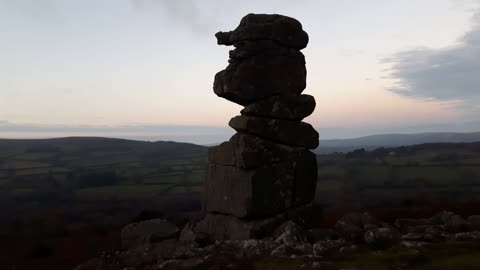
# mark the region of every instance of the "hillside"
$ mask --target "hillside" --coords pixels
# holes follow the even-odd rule
[[[317,160],[319,168],[317,191],[317,202],[327,205],[339,205],[344,204],[362,206],[372,206],[381,205],[387,207],[407,206],[440,202],[470,200],[479,200],[480,176],[480,143],[437,143],[387,148],[378,148],[372,151],[356,150],[345,154],[341,153],[318,155]]]
[[[134,220],[163,216],[182,221],[200,209],[207,158],[207,147],[190,144],[170,142],[147,142],[102,138],[62,138],[47,140],[0,140],[0,208],[4,214],[0,218],[0,235],[6,244],[0,250],[0,268],[11,268],[12,260],[19,262],[17,269],[29,269],[38,265],[65,265],[65,269],[98,254],[99,250],[107,250],[117,247],[119,231],[124,225]],[[448,209],[447,205],[438,206],[438,202],[446,203],[464,201],[455,211],[463,210],[466,215],[478,210],[471,202],[479,199],[480,179],[480,143],[439,143],[377,149],[372,151],[354,151],[347,153],[324,154],[316,156],[319,166],[316,202],[326,210],[322,213],[323,224],[332,224],[342,215],[352,210],[382,207],[378,213],[389,219],[395,208],[423,204],[428,214],[434,202],[436,211]]]
[[[205,168],[207,147],[184,143],[166,142],[146,142],[104,138],[74,137],[44,140],[0,140],[0,209],[3,213],[0,217],[0,236],[5,244],[0,245],[0,269],[11,268],[13,258],[14,262],[24,261],[35,264],[42,262],[62,265],[67,269],[86,257],[95,255],[98,249],[116,245],[118,230],[144,210],[147,216],[158,216],[162,210],[176,212],[200,207],[200,194]],[[31,265],[23,265],[13,269],[31,269]]]
[[[185,153],[193,153],[199,151],[205,151],[207,147],[188,143],[181,143],[169,141],[165,141],[151,142],[99,137],[64,137],[66,138],[44,139],[0,139],[0,149],[2,149],[2,157],[14,154],[18,154],[24,152],[45,152],[66,154],[93,151],[101,151],[113,153],[117,153],[123,151],[133,151],[141,153],[154,152],[163,156],[166,155],[170,156]]]
[[[431,133],[403,134],[392,134],[374,135],[350,139],[343,139],[321,140],[320,145],[315,151],[322,154],[337,152],[346,152],[361,148],[364,148],[370,150],[380,147],[391,147],[430,143],[462,143],[476,142],[480,141],[480,132],[466,133],[433,132]]]
[[[62,197],[68,194],[77,198],[85,199],[100,193],[103,199],[109,199],[109,196],[153,196],[152,190],[158,191],[174,187],[167,182],[178,184],[189,182],[201,181],[203,173],[207,147],[184,143],[166,142],[147,142],[123,140],[122,139],[73,137],[56,139],[38,140],[0,140],[0,191],[5,199],[32,199],[37,196]],[[145,184],[149,184],[149,191],[141,192]],[[107,186],[116,186],[108,189]],[[158,183],[158,178],[163,179]]]

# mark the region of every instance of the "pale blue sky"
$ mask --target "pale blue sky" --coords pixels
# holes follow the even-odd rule
[[[304,51],[307,62],[308,76],[306,93],[314,95],[318,105],[314,114],[306,119],[322,132],[322,128],[390,128],[402,131],[400,127],[466,122],[476,119],[478,109],[479,93],[472,91],[480,66],[464,63],[466,59],[478,59],[480,19],[474,17],[480,1],[456,0],[367,0],[281,1],[169,0],[0,0],[0,126],[0,137],[14,136],[14,125],[111,126],[136,124],[163,125],[225,126],[229,119],[237,114],[242,107],[213,95],[212,86],[214,74],[227,66],[229,48],[216,45],[214,32],[234,29],[242,16],[248,13],[278,13],[294,17],[301,21],[310,36],[310,43]],[[450,82],[458,78],[467,83],[458,83],[464,90],[444,88],[449,94],[437,95],[435,82],[441,78]],[[437,71],[440,58],[442,63],[453,57],[456,64],[452,66],[461,75],[450,78]]]

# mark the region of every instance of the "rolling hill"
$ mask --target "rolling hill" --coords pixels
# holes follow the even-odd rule
[[[430,133],[404,134],[391,134],[375,135],[349,139],[343,139],[321,140],[320,145],[314,152],[323,154],[327,153],[340,152],[348,152],[356,149],[363,148],[370,150],[380,147],[392,147],[403,146],[427,143],[463,143],[476,142],[480,141],[480,132],[466,133],[457,133],[435,132]]]

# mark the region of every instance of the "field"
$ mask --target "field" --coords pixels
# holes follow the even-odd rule
[[[181,195],[186,194],[198,196],[199,192],[198,187],[203,181],[206,159],[206,148],[201,146],[164,142],[153,143],[108,139],[86,138],[71,138],[62,140],[54,140],[37,142],[33,141],[6,141],[0,142],[1,153],[0,158],[0,192],[5,201],[20,200],[30,200],[40,199],[47,194],[50,199],[65,199],[81,201],[126,200],[136,199],[149,200],[165,199],[173,194]]]
[[[0,216],[0,235],[4,241],[0,251],[0,269],[30,269],[39,265],[64,265],[66,269],[87,258],[94,257],[99,251],[118,246],[119,230],[126,224],[134,220],[156,217],[166,217],[181,222],[185,218],[177,213],[192,213],[200,209],[207,158],[207,147],[170,142],[144,142],[99,138],[66,138],[50,140],[0,140],[0,205],[4,214]],[[324,225],[332,225],[341,215],[353,210],[368,209],[386,219],[395,215],[430,215],[433,210],[442,210],[457,203],[458,208],[452,210],[478,211],[471,202],[480,200],[480,143],[463,144],[431,144],[366,151],[361,149],[346,153],[336,153],[317,156],[319,167],[316,203],[324,207]],[[415,206],[423,206],[420,212],[405,211]],[[74,252],[64,252],[73,246],[78,248]],[[91,245],[99,240],[103,245]]]
[[[66,269],[87,258],[96,255],[99,250],[115,246],[118,242],[119,229],[144,213],[149,213],[146,217],[157,217],[181,211],[188,211],[200,208],[201,188],[205,173],[207,147],[170,142],[141,142],[101,138],[66,138],[50,140],[0,140],[0,205],[3,213],[0,217],[0,235],[4,241],[0,248],[0,269],[25,269],[38,268],[38,263],[45,265],[65,265]],[[102,245],[90,245],[100,241]]]
[[[468,144],[430,144],[386,149],[382,148],[367,152],[360,149],[346,154],[318,155],[319,173],[319,181],[317,187],[317,201],[322,204],[333,205],[345,204],[360,205],[369,207],[378,205],[387,206],[404,206],[433,203],[441,201],[463,201],[480,199],[480,144],[476,143]]]

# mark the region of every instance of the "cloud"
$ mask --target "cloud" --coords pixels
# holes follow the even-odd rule
[[[94,132],[117,133],[151,133],[158,134],[181,135],[192,133],[199,134],[207,134],[211,132],[222,132],[226,130],[226,127],[183,125],[165,125],[143,124],[133,124],[112,126],[100,125],[53,125],[31,124],[23,124],[11,123],[7,121],[0,120],[0,124],[9,124],[8,127],[0,128],[0,131],[11,132],[76,132],[83,133]]]
[[[392,68],[389,70],[392,78],[396,80],[396,85],[389,90],[397,94],[414,98],[447,102],[456,102],[461,105],[463,109],[478,107],[471,105],[480,103],[480,60],[480,17],[480,10],[477,11],[472,19],[472,24],[471,29],[464,34],[458,41],[456,45],[449,47],[440,49],[420,48],[412,50],[400,52],[384,60],[387,63],[392,64]]]
[[[61,18],[59,10],[59,4],[58,0],[0,0],[0,15],[5,14],[12,15],[12,14],[25,16],[36,20],[56,22]]]
[[[253,0],[237,1],[211,0],[207,1],[195,0],[130,0],[133,7],[136,11],[156,17],[165,16],[169,22],[179,27],[183,27],[189,29],[192,33],[204,36],[209,36],[221,30],[227,30],[220,27],[227,25],[226,22],[232,23],[229,27],[236,27],[240,19],[248,13],[284,13],[292,8],[297,7],[296,3],[289,0],[276,0],[274,5],[267,1],[257,1]]]
[[[216,20],[214,15],[205,8],[205,3],[203,7],[198,4],[202,1],[186,0],[131,0],[133,6],[137,11],[145,13],[152,13],[152,15],[158,15],[158,11],[162,11],[165,16],[174,24],[184,27],[186,27],[196,34],[210,34],[215,31]]]
[[[465,10],[475,11],[476,8],[478,8],[478,0],[452,0],[453,7],[455,8],[459,8]]]

